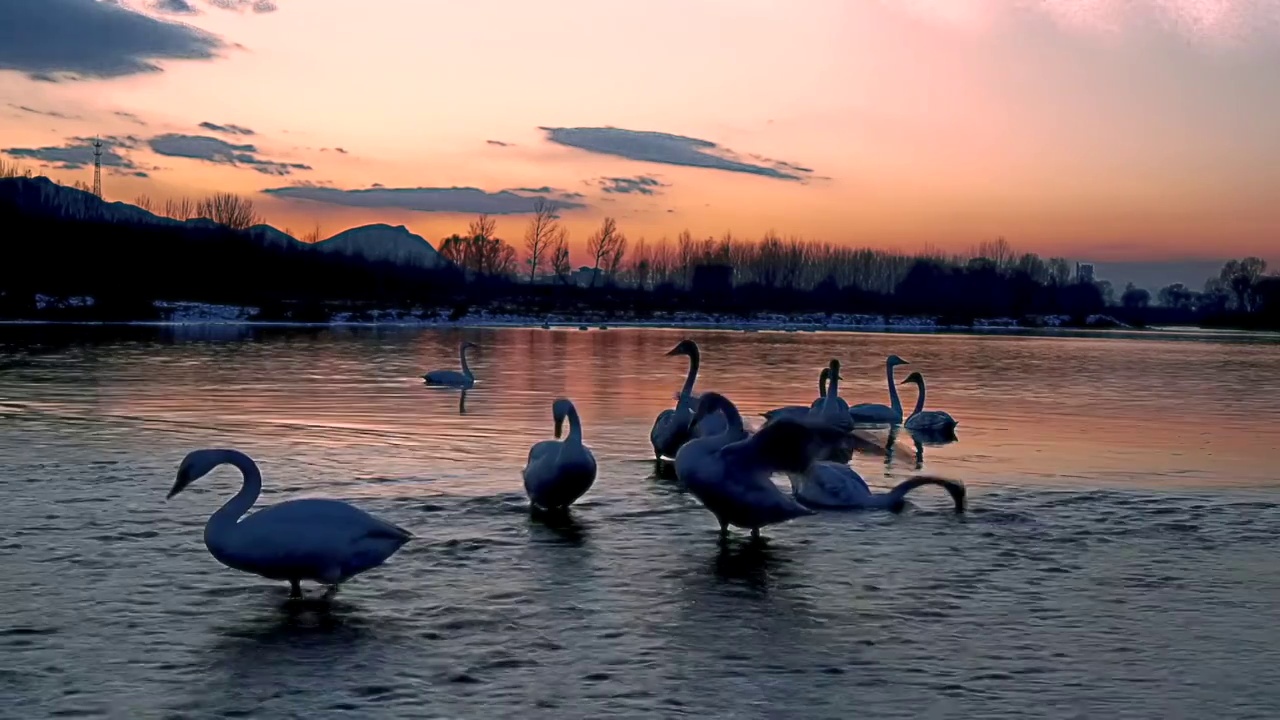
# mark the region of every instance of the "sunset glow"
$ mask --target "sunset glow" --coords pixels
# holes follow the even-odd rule
[[[66,182],[92,179],[84,138],[105,137],[104,193],[110,201],[231,191],[251,196],[270,223],[300,236],[318,224],[326,236],[365,222],[403,224],[432,241],[464,228],[475,211],[496,213],[499,234],[518,245],[533,196],[560,200],[576,249],[605,215],[615,216],[627,236],[652,240],[677,234],[758,236],[769,230],[834,242],[916,251],[927,245],[960,251],[1000,235],[1025,250],[1084,259],[1182,259],[1256,255],[1279,260],[1280,220],[1274,189],[1280,186],[1280,0],[749,0],[656,0],[647,3],[381,0],[362,4],[333,0],[127,2],[122,8],[92,0],[42,0],[40,11],[0,8],[0,147],[10,159]],[[93,36],[103,17],[115,24],[109,35]],[[60,44],[59,33],[88,40]]]

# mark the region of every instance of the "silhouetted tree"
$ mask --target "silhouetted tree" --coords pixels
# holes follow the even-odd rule
[[[588,237],[587,246],[588,253],[593,259],[593,271],[590,286],[594,287],[596,279],[603,267],[608,272],[616,272],[617,267],[621,264],[626,248],[626,237],[617,228],[616,221],[611,217],[606,217],[598,230]]]
[[[529,283],[534,282],[537,273],[546,264],[548,251],[559,228],[557,208],[556,204],[539,198],[534,205],[534,213],[525,232],[524,242],[526,253],[526,263],[529,269]]]
[[[196,216],[206,218],[235,230],[243,230],[262,223],[263,219],[256,213],[253,203],[250,199],[231,193],[223,192],[206,197],[197,204],[195,211]]]
[[[1121,298],[1122,305],[1126,308],[1134,309],[1148,307],[1150,300],[1150,292],[1143,288],[1138,288],[1131,281],[1127,286]]]
[[[550,250],[550,262],[552,271],[562,283],[567,283],[571,268],[568,244],[568,233],[564,227],[560,227],[551,239]]]

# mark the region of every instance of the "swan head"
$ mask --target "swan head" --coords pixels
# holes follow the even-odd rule
[[[916,371],[913,371],[903,380],[898,384],[903,385],[911,383],[923,384],[923,378],[920,372]]]
[[[905,365],[910,363],[895,354],[892,355],[888,356],[887,361],[887,365],[891,368],[898,365]]]
[[[193,483],[209,473],[218,466],[228,461],[226,451],[214,449],[204,449],[193,451],[187,454],[180,464],[174,484],[165,499],[171,499]]]
[[[732,407],[732,403],[727,398],[720,394],[715,392],[704,392],[699,398],[696,410],[692,419],[690,425],[696,425],[700,420],[725,407]]]
[[[840,361],[832,358],[827,369],[823,371],[824,376],[828,378],[828,380],[835,379],[833,380],[843,381],[844,379],[840,373]]]
[[[685,339],[680,342],[671,350],[666,353],[667,356],[674,356],[683,355],[691,357],[695,357],[698,353],[698,346],[693,340]]]
[[[557,439],[561,438],[563,425],[565,419],[574,409],[572,402],[566,398],[559,398],[554,401],[552,408],[554,421],[554,437]]]
[[[477,349],[480,347],[475,343],[470,341],[466,341],[461,345],[460,350],[464,351],[468,349]]]

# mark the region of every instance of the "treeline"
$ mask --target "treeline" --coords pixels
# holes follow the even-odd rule
[[[1004,238],[985,243],[964,256],[931,252],[915,255],[846,247],[768,234],[756,242],[732,236],[698,239],[684,231],[673,241],[631,241],[610,217],[587,237],[586,279],[570,266],[569,235],[551,203],[539,203],[526,225],[520,248],[498,237],[493,219],[480,215],[464,232],[442,239],[437,248],[454,266],[438,269],[411,268],[329,253],[305,243],[270,243],[250,229],[262,221],[247,198],[221,193],[202,200],[171,200],[158,208],[143,197],[138,204],[172,220],[211,219],[209,223],[146,222],[53,207],[29,174],[11,173],[12,180],[0,180],[0,253],[0,316],[21,318],[35,313],[34,295],[93,297],[95,319],[146,319],[156,299],[262,306],[264,319],[323,320],[336,304],[387,307],[447,308],[456,316],[481,305],[531,313],[588,310],[639,315],[685,310],[748,314],[755,312],[824,312],[931,315],[960,324],[979,318],[1065,315],[1080,323],[1093,314],[1109,313],[1131,323],[1212,321],[1219,324],[1266,323],[1280,307],[1263,262],[1255,258],[1231,263],[1198,294],[1171,285],[1155,302],[1143,291],[1127,287],[1119,299],[1107,283],[1083,281],[1069,261],[1016,252]],[[103,204],[91,196],[75,198],[78,209]]]

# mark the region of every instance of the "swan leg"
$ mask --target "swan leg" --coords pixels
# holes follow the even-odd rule
[[[301,589],[300,580],[296,579],[290,579],[290,586],[291,588],[289,598],[292,599],[299,599],[303,597]]]

